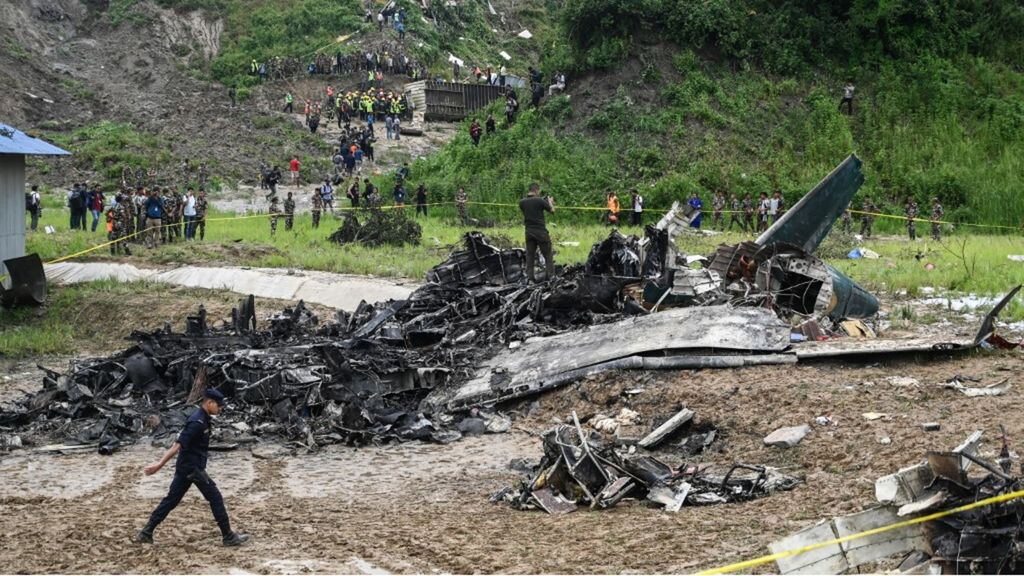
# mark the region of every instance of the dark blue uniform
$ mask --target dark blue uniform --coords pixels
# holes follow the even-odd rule
[[[168,493],[153,512],[146,528],[150,534],[180,502],[193,483],[209,503],[215,519],[224,537],[228,537],[232,534],[227,513],[221,493],[214,482],[205,471],[211,434],[211,417],[201,408],[197,408],[188,418],[184,428],[177,438],[180,448],[177,457],[174,476]]]

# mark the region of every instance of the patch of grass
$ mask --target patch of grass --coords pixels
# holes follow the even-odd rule
[[[128,347],[127,337],[135,330],[151,330],[161,328],[167,321],[178,330],[184,330],[184,315],[195,312],[200,303],[206,308],[211,325],[230,318],[230,311],[241,297],[230,291],[192,288],[149,282],[123,282],[103,280],[67,286],[51,286],[46,306],[38,309],[23,308],[12,311],[0,309],[0,358],[20,358],[44,355],[80,355],[105,354]],[[260,299],[267,306],[261,311],[258,321],[284,306],[285,302],[269,299]],[[313,304],[314,312],[321,313],[323,308]]]
[[[28,61],[31,56],[27,49],[12,38],[9,37],[4,39],[3,48],[4,52],[13,58],[24,61]]]

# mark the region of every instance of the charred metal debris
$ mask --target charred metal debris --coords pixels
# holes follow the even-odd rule
[[[341,226],[327,238],[331,241],[342,245],[356,243],[369,247],[413,245],[418,245],[422,237],[422,229],[419,223],[407,216],[403,210],[373,208],[357,213],[350,211],[344,212]],[[364,217],[361,223],[359,217]]]
[[[554,427],[542,435],[543,456],[539,463],[526,470],[518,486],[502,489],[491,497],[492,502],[504,502],[519,510],[542,510],[551,514],[566,514],[583,506],[593,509],[608,509],[625,500],[637,500],[670,512],[677,512],[685,505],[704,505],[751,500],[795,487],[800,481],[769,467],[738,464],[716,471],[701,463],[688,461],[672,466],[644,452],[671,437],[687,434],[676,446],[682,454],[696,458],[716,440],[717,431],[712,428],[702,431],[683,428],[692,420],[694,412],[684,409],[639,441],[621,442],[622,438],[606,433],[609,429],[608,418],[593,418],[585,429],[574,411],[571,423]]]
[[[594,246],[585,264],[564,267],[556,277],[534,285],[526,283],[524,250],[495,248],[478,231],[466,234],[462,248],[427,273],[426,283],[404,300],[361,305],[323,321],[299,302],[259,324],[251,295],[235,308],[230,321],[213,327],[203,309],[186,318],[184,333],[165,328],[132,334],[133,346],[110,357],[73,361],[65,373],[45,368],[43,390],[0,410],[0,427],[16,431],[30,429],[83,443],[109,446],[147,434],[168,434],[179,429],[190,406],[208,386],[222,390],[234,403],[218,428],[222,442],[240,442],[262,436],[279,437],[309,447],[332,443],[358,444],[415,439],[448,442],[458,438],[465,411],[532,395],[601,371],[616,369],[713,368],[792,363],[802,359],[854,354],[967,349],[991,340],[994,316],[1017,291],[998,304],[973,342],[925,341],[897,342],[857,338],[841,339],[858,345],[836,346],[829,335],[870,331],[862,322],[842,322],[875,314],[878,300],[812,254],[863,179],[852,155],[754,242],[720,246],[709,258],[680,254],[675,241],[697,214],[677,205],[639,239],[614,232]],[[352,220],[344,241],[376,238]],[[368,215],[372,223],[398,211],[374,210]]]
[[[780,558],[777,562],[780,574],[841,574],[885,563],[898,567],[896,572],[911,574],[1017,574],[1024,569],[1024,500],[1016,498],[940,517],[930,521],[884,530],[870,531],[891,526],[903,521],[969,505],[988,498],[1015,493],[1024,489],[1020,470],[1014,470],[1017,458],[1010,449],[1005,431],[1001,432],[998,450],[985,457],[980,451],[982,432],[976,431],[954,450],[928,451],[920,462],[877,480],[875,486],[876,504],[864,511],[827,520],[769,545],[772,553],[788,551],[864,532],[868,535],[838,544],[820,546],[813,551]]]

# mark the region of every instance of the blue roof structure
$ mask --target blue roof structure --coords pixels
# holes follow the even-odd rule
[[[58,147],[39,139],[31,137],[11,126],[0,123],[0,155],[34,155],[59,156],[70,155],[70,153]]]

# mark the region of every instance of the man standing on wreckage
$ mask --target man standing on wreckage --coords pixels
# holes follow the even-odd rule
[[[144,474],[151,475],[157,473],[173,456],[177,455],[174,475],[167,495],[153,512],[148,523],[135,537],[135,542],[152,544],[155,529],[180,502],[193,483],[209,503],[215,519],[221,531],[224,546],[238,546],[249,540],[249,536],[232,531],[222,495],[214,482],[206,472],[206,467],[211,434],[211,419],[222,411],[226,399],[217,389],[207,389],[199,406],[189,417],[177,439],[158,462],[144,468]]]

